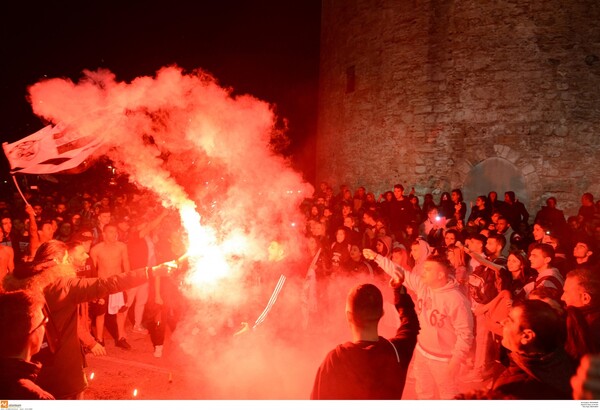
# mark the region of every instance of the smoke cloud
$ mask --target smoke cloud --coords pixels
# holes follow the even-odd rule
[[[55,124],[62,123],[75,135],[102,139],[102,145],[95,155],[108,155],[119,171],[129,175],[131,181],[156,193],[166,207],[179,210],[192,258],[190,270],[180,284],[186,303],[185,313],[173,334],[173,339],[182,350],[186,373],[180,376],[196,387],[187,398],[254,399],[308,399],[317,367],[327,351],[348,338],[344,315],[345,296],[357,279],[349,279],[330,285],[317,321],[306,327],[302,322],[305,288],[304,277],[311,260],[302,231],[304,218],[299,209],[300,202],[313,194],[313,189],[272,147],[286,140],[272,105],[248,95],[234,96],[232,90],[221,87],[213,77],[200,70],[185,73],[180,67],[172,66],[159,70],[155,76],[139,77],[130,82],[117,81],[116,76],[108,70],[86,71],[78,82],[59,78],[40,81],[29,88],[30,101],[35,114]],[[287,278],[275,304],[261,325],[238,336],[233,335],[244,321],[251,328],[268,302],[280,274]]]

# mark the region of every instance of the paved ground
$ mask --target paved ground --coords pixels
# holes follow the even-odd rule
[[[133,350],[127,351],[114,346],[114,341],[109,337],[105,337],[108,356],[102,357],[87,356],[89,366],[85,369],[89,382],[89,387],[84,397],[89,400],[186,400],[229,399],[233,400],[272,399],[284,400],[308,398],[316,370],[323,356],[304,357],[299,351],[283,352],[286,348],[275,344],[262,349],[252,347],[256,339],[236,339],[236,343],[244,349],[230,351],[200,348],[197,354],[184,353],[177,342],[170,340],[168,332],[162,358],[155,358],[149,337],[133,333],[129,330],[127,339]],[[260,341],[261,347],[266,345]]]
[[[276,347],[260,356],[246,357],[232,357],[228,363],[234,363],[233,367],[221,364],[218,371],[205,370],[211,368],[205,357],[195,357],[184,353],[177,342],[171,341],[168,331],[162,358],[155,358],[149,336],[133,333],[129,328],[128,339],[133,348],[129,352],[114,346],[114,342],[110,337],[106,336],[108,356],[102,357],[95,357],[88,355],[88,366],[86,373],[90,382],[85,398],[91,400],[195,400],[218,399],[285,399],[302,400],[308,398],[316,369],[322,358],[320,354],[294,360],[300,353],[291,355],[289,366],[279,360],[276,366],[271,358],[279,355]],[[414,380],[409,377],[404,394],[404,399],[415,400]],[[464,391],[482,386],[475,384],[461,383]],[[244,364],[249,364],[250,371],[243,371]]]
[[[104,399],[108,400],[131,399],[153,400],[158,399],[189,399],[188,386],[185,385],[185,378],[181,377],[182,368],[178,363],[176,345],[167,340],[163,358],[154,358],[153,353],[153,348],[148,336],[133,333],[130,331],[127,339],[132,346],[132,351],[127,351],[114,346],[114,342],[107,336],[106,343],[107,356],[97,357],[87,354],[88,366],[85,370],[89,381],[89,387],[85,395],[85,399]],[[137,388],[137,395],[133,394]]]

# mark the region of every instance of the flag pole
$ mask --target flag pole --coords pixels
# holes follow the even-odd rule
[[[14,174],[12,174],[12,177],[15,185],[19,193],[27,206],[29,206],[30,205],[26,199],[20,188],[19,184],[17,182],[16,178]]]

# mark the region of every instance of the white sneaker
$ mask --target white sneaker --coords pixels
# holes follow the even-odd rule
[[[163,353],[163,346],[161,345],[156,345],[154,349],[154,357],[159,358],[161,358]]]

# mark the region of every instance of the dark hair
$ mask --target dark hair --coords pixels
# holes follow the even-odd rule
[[[538,299],[544,301],[544,299],[551,299],[559,305],[561,305],[561,290],[545,286],[539,286],[531,290],[527,297],[528,299],[533,300]]]
[[[599,304],[600,300],[594,300],[594,297],[600,297],[600,279],[597,274],[598,273],[594,273],[589,269],[575,269],[567,272],[566,278],[578,279],[579,285],[584,288],[586,292],[590,295],[592,299],[592,303]]]
[[[117,225],[113,223],[109,223],[105,225],[102,229],[103,232],[106,232],[107,228],[112,227],[116,229],[118,229]]]
[[[512,255],[520,261],[521,265],[521,267],[525,276],[527,276],[527,271],[529,267],[529,261],[526,254],[521,250],[513,250],[509,252],[509,256]]]
[[[512,191],[507,191],[506,190],[505,195],[508,196],[511,201],[511,202],[515,202],[516,196],[514,192]]]
[[[40,298],[35,297],[33,293],[22,290],[0,293],[0,328],[3,329],[3,334],[0,338],[0,357],[10,357],[19,355],[26,346],[32,326],[32,320],[36,308],[41,308],[42,302]]]
[[[54,261],[55,259],[64,257],[64,256],[67,251],[67,247],[65,243],[61,241],[57,240],[51,240],[41,244],[37,250],[33,259],[32,264],[34,271],[39,269],[43,270],[50,266],[44,266],[47,264]]]
[[[506,245],[507,241],[505,236],[500,234],[494,233],[490,233],[490,234],[487,239],[487,240],[491,239],[495,239],[501,246],[501,250],[502,248],[503,250]]]
[[[573,239],[574,246],[575,246],[579,243],[585,244],[589,251],[595,254],[596,252],[596,244],[593,238],[589,236],[585,235],[581,235],[574,238]]]
[[[394,187],[394,189],[402,189],[400,190],[404,191],[404,188],[402,184],[395,184]]]
[[[107,213],[111,213],[111,209],[107,207],[103,207],[101,208],[100,208],[98,212],[98,217],[100,214]]]
[[[347,299],[347,305],[352,313],[353,321],[358,325],[363,326],[377,323],[383,315],[383,297],[381,292],[374,284],[360,284],[353,288],[349,293]]]
[[[588,192],[587,192],[582,195],[582,199],[585,198],[592,202],[594,201],[594,197],[592,193]]]
[[[377,212],[369,209],[365,209],[363,213],[363,216],[367,215],[369,217],[375,219],[373,220],[377,220],[378,216],[379,216]]]
[[[536,352],[545,353],[549,353],[564,346],[566,339],[566,322],[559,312],[547,303],[540,300],[527,300],[516,303],[514,307],[521,307],[521,329],[531,329],[535,334],[535,338],[532,346]]]
[[[453,229],[449,229],[444,233],[444,237],[448,234],[453,234],[458,241],[459,238],[459,234],[457,230]]]
[[[39,226],[40,228],[44,226],[45,225],[51,225],[52,227],[53,221],[52,219],[43,219],[39,224]]]
[[[452,193],[456,193],[458,196],[458,202],[462,202],[463,200],[463,195],[461,190],[459,189],[454,189],[453,188]]]
[[[543,243],[539,244],[539,243],[533,246],[531,250],[540,250],[543,256],[545,257],[549,257],[554,260],[555,254],[554,248],[551,245]]]
[[[481,242],[483,246],[485,246],[487,242],[487,237],[480,233],[476,233],[469,236],[471,240],[475,240]]]

